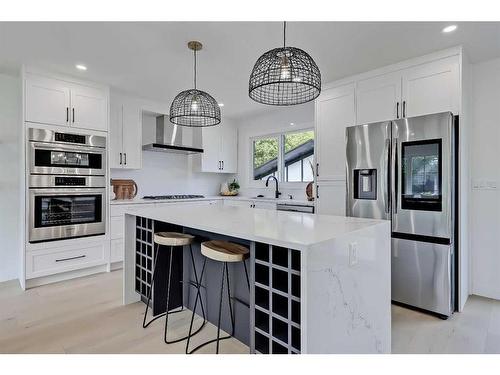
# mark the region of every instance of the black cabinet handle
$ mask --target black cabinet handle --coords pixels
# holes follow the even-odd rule
[[[402,116],[404,119],[406,116],[406,101],[403,101],[403,105]]]
[[[119,164],[122,165],[122,153],[119,153],[119,157],[120,159]]]
[[[124,153],[124,165],[128,164],[127,163],[127,155],[128,154]]]
[[[73,119],[72,121],[74,124],[75,120],[75,110],[73,106],[72,111],[72,117]]]
[[[60,262],[72,260],[83,258],[87,257],[85,256],[87,255],[80,255],[82,256],[78,256],[66,258],[56,259],[55,262]]]
[[[399,119],[399,102],[397,102],[396,109],[397,110],[396,113],[396,118]]]
[[[319,163],[317,163],[316,166],[316,177],[319,177]]]
[[[221,170],[221,161],[218,161],[218,170]]]
[[[222,165],[222,170],[224,170],[224,161],[221,161]]]
[[[69,120],[69,107],[66,107],[66,121],[68,124]]]
[[[316,190],[316,198],[319,199],[319,185],[317,185]]]

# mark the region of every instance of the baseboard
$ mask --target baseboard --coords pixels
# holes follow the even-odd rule
[[[110,264],[110,271],[114,271],[120,269],[124,268],[123,267],[123,261],[118,261],[120,262],[115,262]]]
[[[60,273],[53,275],[45,276],[26,280],[25,286],[27,290],[28,289],[39,286],[58,282],[72,279],[80,277],[92,275],[93,274],[107,272],[108,264],[103,264],[105,265],[101,265],[78,270]]]

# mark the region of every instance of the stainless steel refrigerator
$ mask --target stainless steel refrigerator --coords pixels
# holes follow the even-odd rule
[[[350,127],[346,129],[347,143],[347,200],[346,211],[349,216],[392,220],[392,301],[432,312],[442,317],[449,317],[454,312],[455,292],[454,240],[455,222],[455,171],[456,167],[455,146],[455,125],[458,120],[450,112]]]

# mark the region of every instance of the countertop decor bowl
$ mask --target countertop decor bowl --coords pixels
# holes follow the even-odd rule
[[[228,191],[226,192],[221,192],[221,195],[224,196],[237,196],[239,192],[237,191]]]

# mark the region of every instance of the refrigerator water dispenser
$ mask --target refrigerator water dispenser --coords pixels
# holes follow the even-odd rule
[[[358,199],[377,200],[377,169],[354,169],[354,199]]]

